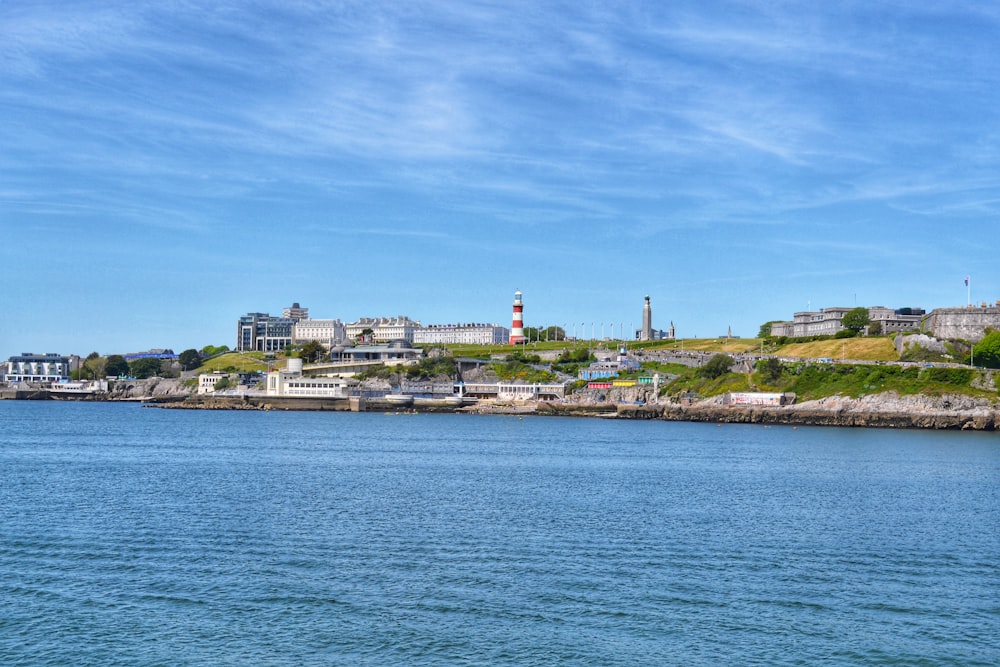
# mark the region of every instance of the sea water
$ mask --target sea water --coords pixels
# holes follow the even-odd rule
[[[1000,434],[744,426],[503,416],[161,410],[121,404],[0,401],[0,665],[1000,665]]]

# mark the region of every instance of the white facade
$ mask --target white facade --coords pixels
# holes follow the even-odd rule
[[[782,393],[740,392],[729,393],[725,402],[729,405],[777,406],[784,405],[785,395]]]
[[[460,396],[467,396],[483,398],[494,398],[498,400],[523,401],[533,401],[549,399],[559,399],[565,397],[565,384],[528,384],[506,383],[459,383],[458,387]]]
[[[202,374],[198,376],[198,394],[205,394],[214,393],[216,385],[222,378],[228,377],[228,375],[220,372],[209,374]]]
[[[510,333],[507,328],[494,324],[455,324],[431,325],[415,330],[412,342],[416,344],[478,344],[485,345],[504,344],[508,341]]]
[[[301,343],[311,341],[316,341],[329,346],[342,342],[347,339],[346,326],[338,319],[304,319],[298,321],[293,327],[293,343]]]
[[[357,385],[357,382],[338,377],[307,377],[296,371],[274,371],[268,374],[266,394],[269,396],[282,397],[346,398],[350,397],[350,389]]]
[[[372,342],[390,342],[396,340],[404,340],[410,343],[414,343],[414,336],[417,329],[421,328],[420,322],[411,320],[405,316],[399,316],[394,318],[362,318],[355,322],[345,325],[346,337],[350,339],[357,339],[365,329],[372,329]]]
[[[6,371],[3,377],[4,381],[9,383],[20,382],[58,382],[69,378],[69,358],[53,353],[41,354],[23,353],[22,355],[10,357],[6,365]]]

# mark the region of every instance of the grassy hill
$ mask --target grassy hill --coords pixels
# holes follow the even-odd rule
[[[268,371],[268,365],[263,353],[255,352],[230,352],[208,359],[197,369],[199,373],[211,373],[216,371],[229,372],[239,372]],[[284,360],[279,360],[280,365],[284,365]]]
[[[626,341],[629,350],[667,350],[738,354],[763,350],[766,354],[786,357],[848,359],[875,361],[894,361],[899,359],[891,340],[888,337],[861,337],[863,338],[836,339],[788,344],[780,347],[762,346],[762,340],[755,338],[724,338],[690,339],[663,341]],[[621,341],[545,341],[531,343],[518,347],[529,355],[541,352],[581,349],[615,349]],[[482,357],[511,354],[515,349],[509,345],[450,345],[446,348],[456,357]]]
[[[893,344],[887,337],[866,337],[862,338],[838,339],[788,344],[777,349],[773,354],[785,357],[847,359],[875,361],[898,361],[898,355]]]

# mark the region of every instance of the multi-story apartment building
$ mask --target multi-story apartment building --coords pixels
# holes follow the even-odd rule
[[[357,340],[365,330],[371,329],[371,342],[388,342],[396,340],[404,340],[410,343],[414,343],[414,334],[421,326],[420,322],[411,320],[406,315],[393,318],[362,318],[355,322],[345,325],[347,339]]]
[[[295,302],[289,307],[283,309],[282,314],[282,318],[292,319],[297,321],[309,319],[309,312],[308,308],[302,308],[298,302]]]
[[[10,357],[6,364],[6,371],[3,377],[4,382],[12,383],[17,382],[56,382],[69,379],[70,375],[70,361],[68,357],[53,353],[42,354],[24,353],[22,355]]]
[[[339,319],[302,319],[297,321],[293,327],[292,334],[293,342],[297,344],[312,341],[316,341],[325,345],[330,346],[343,342],[347,340],[346,327]]]
[[[272,352],[279,351],[292,344],[292,328],[296,321],[288,318],[273,317],[266,313],[250,313],[239,318],[238,325],[236,351],[249,351]]]
[[[455,324],[429,325],[415,330],[414,334],[413,343],[418,344],[476,344],[487,345],[504,344],[508,342],[510,335],[510,330],[505,327],[495,324]]]
[[[283,317],[274,317],[266,313],[252,312],[239,318],[237,329],[236,351],[244,351],[275,352],[290,346],[293,342],[293,327],[299,320],[301,315],[308,317],[308,309],[300,307],[299,303],[294,303],[291,307],[283,309]]]

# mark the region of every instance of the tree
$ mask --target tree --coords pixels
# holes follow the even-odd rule
[[[136,378],[144,379],[160,375],[161,367],[161,360],[154,358],[140,358],[127,365],[129,375]]]
[[[728,373],[733,363],[733,359],[728,355],[719,353],[713,356],[702,368],[700,372],[702,376],[708,379],[714,379],[722,376]]]
[[[852,331],[857,334],[864,330],[870,322],[867,308],[861,307],[857,307],[844,314],[841,321],[842,325],[847,329]]]
[[[783,364],[777,358],[771,357],[766,359],[762,359],[757,362],[757,370],[763,382],[770,384],[775,384],[781,377],[783,370]]]
[[[106,359],[106,363],[104,371],[107,376],[124,376],[129,374],[129,366],[125,359],[120,355],[111,355]]]
[[[178,360],[183,370],[187,371],[196,369],[202,364],[201,355],[196,349],[188,349],[180,353]]]
[[[105,378],[106,366],[106,359],[102,357],[95,352],[88,356],[84,363],[80,373],[80,379],[84,379],[88,377],[94,380]]]
[[[989,333],[977,344],[973,348],[973,356],[972,361],[978,366],[982,366],[990,368],[1000,368],[1000,331],[994,331]]]
[[[770,321],[765,323],[760,326],[757,338],[769,338],[771,335],[772,325],[779,321]]]
[[[302,345],[299,351],[299,356],[305,363],[316,363],[326,355],[326,349],[322,344],[315,340],[311,340]]]

